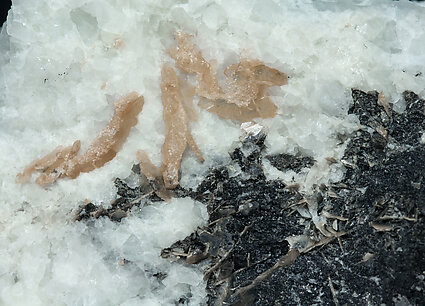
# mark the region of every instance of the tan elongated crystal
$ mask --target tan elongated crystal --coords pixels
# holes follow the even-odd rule
[[[163,175],[164,184],[167,189],[175,188],[178,184],[179,178],[179,170],[182,157],[187,145],[191,147],[199,161],[203,162],[203,158],[189,130],[188,123],[189,118],[184,107],[184,99],[179,86],[179,80],[173,68],[164,64],[161,74],[162,79],[161,84],[161,98],[163,106],[163,118],[165,126],[165,140],[163,144],[161,152],[162,156],[162,164],[161,168]]]
[[[226,81],[224,92],[224,97],[227,102],[235,104],[239,107],[246,107],[250,109],[255,109],[257,104],[266,97],[266,88],[273,86],[280,86],[287,83],[287,78],[286,74],[265,65],[261,61],[257,60],[242,59],[239,63],[230,65],[225,69]]]
[[[102,130],[100,134],[91,144],[83,156],[78,156],[71,160],[66,173],[68,177],[75,178],[82,172],[89,172],[104,165],[104,164],[113,159],[122,146],[129,134],[131,128],[137,124],[137,117],[143,107],[144,103],[144,98],[135,92],[133,92],[116,101],[114,107],[114,113],[108,125]]]
[[[216,72],[210,63],[204,59],[201,52],[195,44],[191,43],[192,36],[181,31],[175,31],[175,37],[177,42],[177,46],[166,51],[166,52],[171,58],[175,60],[175,67],[184,73],[193,74],[197,74],[197,87],[196,91],[198,95],[213,100],[221,98],[221,91],[217,83]]]
[[[23,172],[18,174],[16,178],[16,183],[22,183],[27,181],[33,172],[38,171],[43,171],[36,180],[37,185],[43,186],[55,182],[58,178],[65,177],[75,178],[82,172],[88,172],[103,166],[104,164],[113,159],[122,146],[129,134],[130,130],[137,122],[137,117],[143,107],[144,102],[143,97],[133,92],[115,102],[114,114],[108,125],[92,143],[84,155],[77,156],[80,146],[80,141],[78,140],[71,146],[63,148],[61,145],[44,157],[34,161],[26,167]]]
[[[191,121],[196,122],[198,119],[198,113],[193,103],[193,99],[196,91],[196,88],[186,81],[183,78],[179,77],[179,85],[183,100],[183,106],[185,111],[188,116],[188,120]]]
[[[23,183],[29,180],[32,173],[38,171],[42,171],[42,173],[37,177],[36,182],[38,185],[43,186],[53,182],[62,176],[66,175],[66,166],[69,161],[77,154],[80,148],[80,142],[81,141],[77,140],[70,146],[64,148],[61,146],[59,146],[50,153],[43,157],[35,160],[30,164],[26,166],[23,172],[18,174],[16,178],[16,183]]]
[[[238,107],[237,105],[228,103],[222,100],[213,101],[205,99],[201,99],[198,104],[200,107],[205,109],[210,112],[215,114],[223,119],[229,119],[236,120],[242,122],[247,122],[259,117],[264,118],[272,118],[276,115],[277,107],[267,96],[256,103],[255,109],[251,109],[246,107]]]

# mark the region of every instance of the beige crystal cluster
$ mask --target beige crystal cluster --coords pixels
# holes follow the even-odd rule
[[[270,68],[260,61],[243,58],[239,63],[233,64],[227,67],[224,71],[226,83],[223,89],[218,86],[216,73],[212,65],[204,59],[200,50],[191,41],[191,36],[178,30],[175,34],[177,46],[167,51],[171,58],[175,59],[175,66],[183,73],[192,74],[196,74],[197,80],[196,92],[200,98],[199,106],[206,109],[224,119],[233,119],[242,122],[252,121],[255,118],[271,118],[275,116],[277,111],[277,107],[270,99],[267,95],[267,88],[273,86],[280,86],[287,84],[288,76],[276,69]]]
[[[196,74],[197,82],[196,86],[192,86],[169,65],[164,63],[161,73],[161,97],[163,108],[163,119],[165,126],[165,138],[161,151],[161,167],[154,166],[145,152],[141,150],[136,153],[141,172],[156,188],[157,195],[167,201],[170,197],[167,189],[173,189],[179,184],[179,171],[182,158],[187,146],[191,148],[200,163],[204,161],[201,153],[193,138],[189,128],[189,121],[197,121],[198,115],[192,101],[196,93],[199,97],[198,106],[224,119],[229,119],[245,122],[258,118],[271,118],[276,115],[277,107],[267,95],[268,87],[285,85],[288,79],[287,75],[266,65],[262,61],[242,58],[240,62],[229,66],[224,70],[225,84],[222,89],[218,84],[215,66],[206,60],[197,46],[191,42],[192,35],[176,30],[175,37],[178,45],[165,52],[175,61],[175,66],[181,74]],[[34,161],[17,176],[17,183],[26,182],[34,171],[42,172],[35,182],[41,186],[51,183],[62,177],[76,178],[82,172],[89,172],[103,165],[113,159],[124,143],[131,129],[137,122],[137,117],[143,107],[144,102],[143,97],[134,92],[116,101],[114,114],[109,124],[92,143],[84,155],[77,155],[80,148],[80,141],[75,141],[73,145],[65,148],[59,147],[44,157]]]

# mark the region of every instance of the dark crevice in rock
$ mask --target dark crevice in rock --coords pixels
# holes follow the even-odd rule
[[[289,169],[298,172],[303,168],[310,168],[314,164],[314,160],[310,157],[300,157],[288,154],[278,154],[276,155],[268,156],[266,157],[274,167],[281,171],[284,171]]]

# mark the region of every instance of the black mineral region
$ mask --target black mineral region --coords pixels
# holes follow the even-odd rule
[[[267,180],[263,170],[263,160],[267,159],[272,166],[281,171],[309,171],[316,161],[309,156],[284,154],[266,155],[266,133],[262,131],[246,137],[230,153],[231,163],[212,169],[196,190],[185,189],[179,186],[169,194],[173,197],[190,197],[205,204],[209,216],[208,225],[200,228],[187,237],[162,250],[161,256],[167,260],[180,261],[203,269],[208,297],[206,305],[425,305],[425,146],[424,142],[425,122],[425,102],[412,92],[404,92],[405,111],[399,113],[394,111],[391,104],[387,105],[378,92],[364,92],[353,88],[352,93],[353,102],[348,112],[357,116],[360,123],[359,130],[345,136],[346,150],[340,161],[329,157],[329,162],[345,169],[344,178],[338,183],[316,186],[310,194],[302,193],[297,186],[288,186],[279,180]],[[146,179],[136,164],[133,168],[132,179],[116,179],[117,197],[107,209],[86,202],[77,212],[75,220],[83,221],[104,216],[118,223],[135,209],[161,201],[156,184]],[[190,302],[190,295],[175,302],[182,305]],[[134,188],[134,177],[140,182]]]

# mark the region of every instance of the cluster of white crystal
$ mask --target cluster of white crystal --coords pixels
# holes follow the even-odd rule
[[[271,89],[271,98],[279,107],[278,115],[272,119],[256,121],[268,129],[267,145],[269,153],[304,153],[315,158],[318,164],[309,172],[298,177],[269,168],[267,173],[287,181],[302,179],[306,187],[321,181],[337,181],[343,174],[336,164],[330,167],[325,157],[339,158],[344,151],[337,134],[348,133],[357,126],[356,119],[346,114],[350,104],[350,88],[383,91],[388,103],[394,103],[398,110],[404,109],[400,95],[405,88],[424,94],[425,7],[412,2],[375,0],[365,1],[191,0],[125,0],[14,0],[7,22],[1,29],[0,44],[0,305],[168,305],[185,294],[195,306],[205,297],[200,271],[158,258],[160,248],[182,238],[205,220],[198,204],[186,199],[144,208],[118,225],[103,219],[86,224],[71,221],[71,214],[84,199],[108,206],[114,195],[113,178],[128,176],[138,150],[144,150],[155,164],[159,164],[164,132],[159,86],[161,65],[169,60],[163,51],[174,44],[173,31],[178,28],[195,34],[195,40],[206,59],[217,59],[219,76],[229,63],[237,62],[240,56],[257,58],[289,75],[289,85]],[[133,90],[145,96],[145,106],[121,151],[104,167],[82,175],[75,180],[62,180],[44,190],[33,184],[15,185],[15,176],[29,162],[49,152],[58,145],[70,145],[75,138],[88,145],[108,122],[113,112],[112,101]],[[195,186],[209,167],[226,161],[227,152],[241,132],[237,123],[221,119],[201,109],[199,121],[191,124],[192,133],[206,161],[201,166],[190,151],[183,161],[181,185]],[[167,276],[162,280],[152,275],[158,272]],[[120,266],[121,257],[132,261]]]

